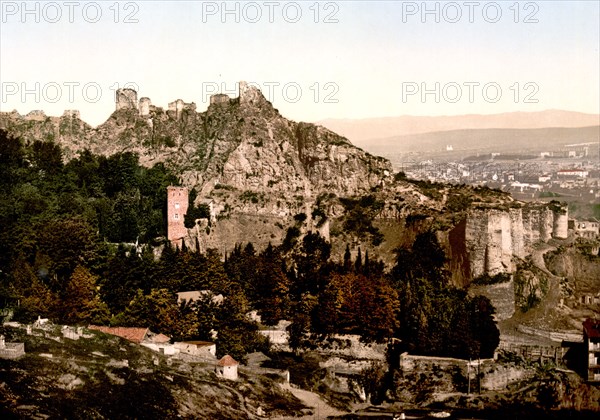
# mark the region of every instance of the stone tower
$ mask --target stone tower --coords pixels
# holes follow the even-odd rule
[[[230,100],[229,96],[225,94],[216,94],[210,96],[210,105],[214,104],[221,105],[227,104],[231,101]]]
[[[188,189],[185,187],[169,186],[167,189],[167,235],[168,239],[173,245],[177,246],[181,245],[181,239],[187,236],[187,230],[184,224],[184,217],[187,212],[188,206]]]
[[[151,101],[148,97],[144,97],[140,99],[139,104],[139,112],[140,116],[145,117],[149,116],[150,113]]]
[[[137,91],[129,88],[120,88],[122,89],[117,89],[115,98],[116,108],[117,111],[121,109],[138,109]]]

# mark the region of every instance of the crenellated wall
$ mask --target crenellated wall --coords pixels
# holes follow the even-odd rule
[[[546,204],[540,203],[517,205],[513,207],[504,209],[491,207],[487,208],[480,207],[469,211],[465,228],[465,241],[471,269],[471,277],[476,278],[486,274],[492,276],[504,273],[512,273],[515,269],[515,263],[512,256],[523,258],[529,254],[536,243],[545,242],[552,238],[563,239],[567,237],[568,213],[566,206],[555,203]]]

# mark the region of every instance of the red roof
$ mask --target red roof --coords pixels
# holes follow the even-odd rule
[[[585,335],[589,338],[600,338],[600,320],[596,319],[592,319],[588,318],[583,323],[583,327]]]
[[[147,334],[149,328],[127,327],[110,327],[89,325],[89,329],[94,330],[100,331],[104,333],[118,336],[128,340],[139,344],[143,341]]]
[[[227,355],[226,355],[217,362],[218,366],[235,366],[239,364],[238,362],[234,360],[231,356]]]

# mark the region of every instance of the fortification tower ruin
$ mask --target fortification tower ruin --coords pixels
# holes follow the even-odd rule
[[[140,116],[145,117],[149,116],[150,113],[151,101],[148,97],[142,97],[139,102],[139,112]]]
[[[568,206],[565,204],[559,204],[553,207],[553,214],[554,220],[552,237],[560,239],[566,239],[568,236]]]
[[[229,96],[226,94],[216,94],[210,96],[210,105],[214,104],[221,105],[227,104],[231,101],[230,100]]]
[[[173,118],[177,120],[181,119],[184,111],[189,111],[196,112],[196,106],[195,102],[187,103],[180,99],[176,99],[178,100],[168,103],[168,110],[171,114]]]
[[[168,239],[173,245],[178,246],[181,244],[181,240],[187,235],[187,230],[184,224],[184,217],[188,209],[188,190],[186,187],[170,186],[167,189],[167,235]]]
[[[128,88],[122,88],[116,90],[115,96],[116,110],[125,109],[138,109],[137,93],[135,90]]]

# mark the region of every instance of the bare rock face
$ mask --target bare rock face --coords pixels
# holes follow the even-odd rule
[[[321,126],[287,120],[266,99],[258,88],[240,81],[238,98],[230,98],[226,95],[214,95],[207,110],[197,113],[195,104],[178,99],[168,104],[167,110],[151,104],[151,99],[144,97],[137,101],[137,92],[131,89],[119,89],[116,93],[116,109],[106,122],[94,129],[82,122],[78,114],[72,113],[59,118],[41,118],[35,119],[5,113],[0,116],[0,126],[22,137],[30,137],[57,142],[68,151],[67,159],[86,148],[97,154],[107,155],[127,151],[139,153],[141,163],[149,166],[162,162],[179,174],[183,185],[198,190],[198,198],[213,197],[216,208],[224,208],[226,201],[234,211],[285,216],[292,214],[324,192],[344,196],[361,194],[389,179],[391,164],[386,159],[373,156],[354,146],[346,139]]]
[[[556,203],[547,204],[543,203],[520,204],[516,203],[514,207],[504,207],[475,208],[469,212],[465,229],[465,240],[470,262],[472,278],[476,278],[484,275],[495,276],[499,274],[513,273],[516,267],[513,256],[523,258],[531,253],[533,246],[539,242],[547,242],[551,237],[563,239],[567,237],[568,212],[567,208]]]
[[[374,157],[355,147],[347,140],[324,128],[305,123],[297,123],[283,118],[264,97],[259,89],[241,82],[239,98],[225,101],[222,95],[210,105],[206,113],[195,115],[196,121],[203,125],[193,144],[186,140],[183,132],[182,144],[190,146],[190,151],[199,164],[184,170],[183,177],[184,183],[198,188],[203,196],[211,195],[215,187],[225,185],[241,192],[268,192],[270,197],[277,197],[277,201],[297,201],[298,196],[305,199],[326,191],[342,195],[350,195],[365,191],[381,182],[385,176],[383,171],[391,169],[389,162],[383,159]],[[271,213],[281,213],[281,208],[274,208]],[[295,206],[289,202],[289,212]]]

